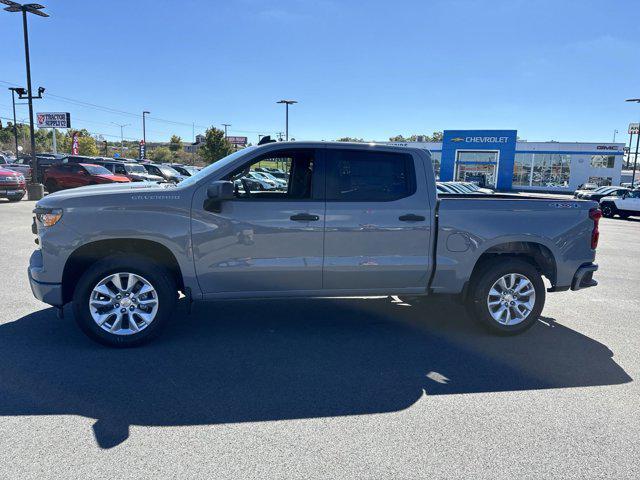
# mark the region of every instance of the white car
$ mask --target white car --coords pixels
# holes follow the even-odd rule
[[[256,171],[255,174],[260,176],[268,180],[270,180],[276,183],[277,187],[280,189],[286,189],[287,187],[287,181],[276,177],[270,173],[268,172],[260,172]]]
[[[631,216],[640,216],[640,190],[636,189],[617,197],[613,196],[605,197],[600,200],[600,207],[604,217],[611,218],[617,215],[621,218],[625,219]]]
[[[245,177],[252,180],[258,184],[258,189],[263,190],[274,190],[278,188],[278,184],[274,181],[265,176],[263,172],[250,171]]]

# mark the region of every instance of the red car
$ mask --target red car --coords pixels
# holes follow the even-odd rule
[[[79,163],[64,163],[53,165],[47,169],[45,173],[44,184],[47,191],[51,193],[59,190],[91,185],[110,183],[127,183],[131,181],[125,176],[114,174],[104,167],[99,165]]]
[[[11,202],[18,201],[22,199],[26,193],[26,185],[24,176],[20,173],[11,169],[0,168],[0,198],[6,198]]]

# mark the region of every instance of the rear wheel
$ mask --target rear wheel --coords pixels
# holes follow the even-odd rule
[[[532,265],[524,261],[516,259],[505,259],[492,261],[484,265],[471,284],[467,306],[470,314],[492,332],[503,335],[512,335],[520,333],[531,327],[538,319],[542,311],[545,301],[545,290],[544,283],[540,274]]]
[[[79,280],[73,295],[73,306],[75,319],[82,331],[95,341],[109,346],[120,347],[137,346],[151,339],[159,333],[167,322],[175,306],[177,295],[177,289],[171,273],[142,257],[116,255],[97,262],[90,267]]]
[[[7,197],[10,203],[11,202],[17,202],[21,200],[24,196],[24,194],[19,194],[21,195],[9,196]]]
[[[610,203],[606,203],[602,204],[601,209],[603,216],[607,218],[613,218],[616,213],[616,209],[614,205]]]

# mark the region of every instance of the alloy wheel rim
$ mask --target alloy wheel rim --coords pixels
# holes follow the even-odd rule
[[[516,325],[524,321],[531,313],[535,305],[535,289],[530,279],[523,275],[518,273],[510,273],[501,277],[492,285],[487,296],[487,305],[492,318],[498,323],[502,325],[509,326]]]
[[[157,291],[149,281],[140,275],[128,272],[118,272],[109,275],[98,282],[90,293],[89,306],[91,315],[95,323],[103,330],[111,334],[122,336],[137,334],[148,327],[154,320],[157,314],[159,303]]]

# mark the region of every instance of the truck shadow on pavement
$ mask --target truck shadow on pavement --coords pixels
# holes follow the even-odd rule
[[[50,307],[0,326],[0,415],[79,415],[96,419],[93,429],[99,447],[112,448],[128,438],[130,425],[157,426],[203,425],[383,413],[407,409],[423,396],[623,384],[632,380],[612,359],[612,353],[606,346],[547,318],[521,336],[506,338],[491,336],[467,318],[460,306],[433,300],[414,305],[395,299],[233,301],[197,305],[191,315],[184,314],[184,304],[162,337],[142,348],[123,350],[110,349],[90,342],[75,326],[69,309],[61,321]]]

